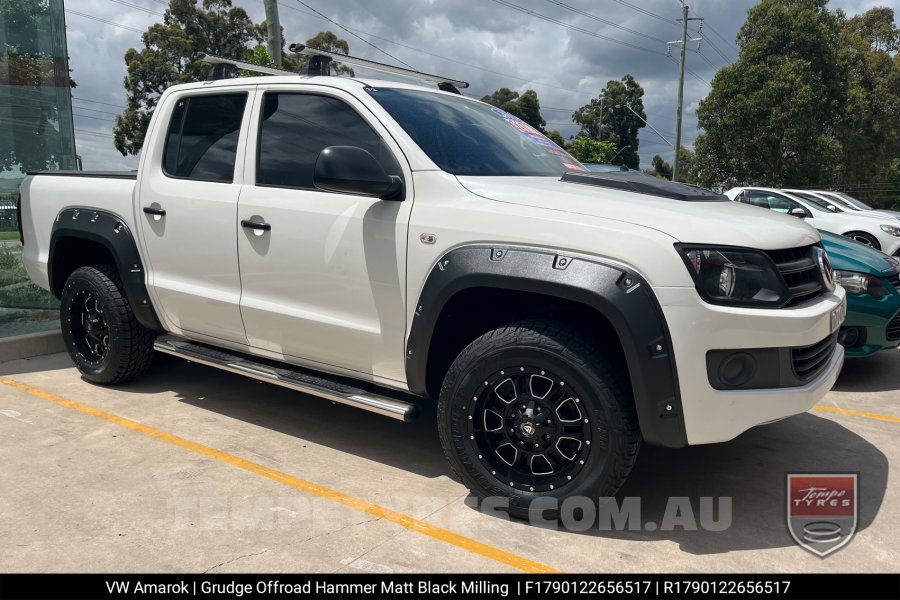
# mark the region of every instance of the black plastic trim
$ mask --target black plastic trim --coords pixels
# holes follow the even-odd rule
[[[465,246],[449,252],[438,261],[429,275],[421,292],[407,342],[406,369],[409,388],[414,393],[426,396],[427,362],[433,334],[443,308],[456,293],[469,288],[482,287],[532,292],[579,302],[595,309],[608,319],[618,334],[628,365],[637,413],[644,439],[647,443],[670,447],[681,447],[687,444],[677,372],[668,329],[660,306],[648,283],[639,275],[620,268],[585,259],[558,255],[554,251],[483,246]]]
[[[567,173],[562,176],[561,181],[566,182],[620,190],[630,192],[661,197],[683,201],[706,202],[729,202],[730,200],[725,196],[703,188],[660,179],[640,173],[628,172],[588,173]]]
[[[97,178],[126,179],[136,180],[138,173],[136,170],[128,171],[90,171],[68,170],[46,170],[42,171],[29,171],[26,175],[37,176],[55,176],[74,177]]]
[[[836,332],[811,345],[794,347],[776,347],[709,350],[706,355],[708,381],[715,390],[741,390],[794,388],[804,386],[821,374],[831,361],[838,337]],[[722,363],[735,355],[743,355],[751,360],[753,364],[752,372],[741,381],[731,384],[722,380],[720,370]],[[798,354],[815,348],[823,363],[804,377],[798,376],[794,367],[794,361]]]
[[[60,212],[52,228],[49,250],[48,265],[48,277],[52,291],[58,298],[61,296],[63,283],[54,283],[53,269],[56,247],[59,241],[66,238],[78,238],[98,243],[105,247],[114,258],[126,295],[136,318],[143,326],[155,331],[165,331],[151,303],[144,279],[144,268],[134,236],[124,221],[118,216],[110,212],[88,208],[69,208]]]

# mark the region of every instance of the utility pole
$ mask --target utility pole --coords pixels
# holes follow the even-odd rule
[[[282,64],[281,56],[282,50],[281,29],[278,11],[277,0],[263,0],[265,10],[267,26],[267,46],[268,52],[276,68],[281,68]]]
[[[682,1],[682,18],[677,20],[682,21],[682,35],[681,40],[668,42],[667,46],[670,51],[671,45],[680,44],[680,63],[676,121],[675,144],[675,153],[673,164],[672,181],[677,181],[679,162],[679,155],[681,144],[682,116],[683,108],[683,93],[686,55],[687,41],[699,41],[703,38],[696,38],[688,39],[688,21],[693,20],[698,20],[703,21],[702,17],[689,18],[689,6]]]

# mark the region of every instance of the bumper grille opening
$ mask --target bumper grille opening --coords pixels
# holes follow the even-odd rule
[[[900,340],[900,312],[898,312],[888,324],[886,328],[886,339],[889,341],[896,341]]]
[[[791,348],[791,358],[793,371],[797,378],[804,382],[810,381],[822,372],[828,365],[834,353],[837,342],[838,333],[836,332],[816,343],[808,346]]]
[[[791,296],[785,306],[789,307],[798,305],[809,301],[822,295],[825,291],[820,270],[817,261],[816,250],[817,244],[804,247],[768,251],[767,253],[775,263],[777,268],[789,290]]]
[[[887,277],[888,280],[899,293],[900,291],[900,272],[894,274]]]

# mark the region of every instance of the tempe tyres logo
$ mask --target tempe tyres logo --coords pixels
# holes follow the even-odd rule
[[[857,474],[787,474],[787,523],[790,534],[801,547],[823,558],[843,547],[850,541],[856,531],[858,510]]]

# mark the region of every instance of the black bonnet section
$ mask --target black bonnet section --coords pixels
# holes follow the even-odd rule
[[[608,173],[565,173],[560,181],[607,188],[686,201],[713,202],[729,202],[727,197],[709,190],[695,186],[663,180],[637,172],[612,172]]]

